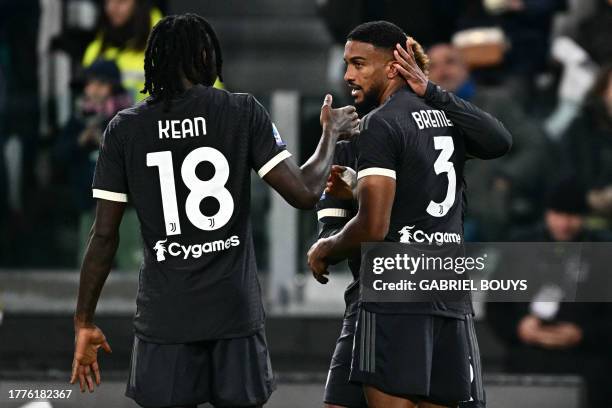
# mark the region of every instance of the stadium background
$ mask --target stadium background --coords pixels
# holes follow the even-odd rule
[[[476,165],[467,176],[469,209],[466,218],[466,238],[473,241],[505,241],[543,224],[547,210],[580,215],[588,229],[604,234],[610,229],[612,170],[612,84],[609,65],[612,61],[612,2],[607,0],[255,0],[176,0],[136,2],[147,7],[145,22],[167,13],[197,12],[211,21],[219,35],[225,58],[224,87],[231,91],[253,93],[267,107],[284,139],[301,163],[313,150],[319,135],[318,115],[323,93],[334,92],[336,103],[350,103],[342,83],[342,49],[346,32],[362,21],[385,19],[395,22],[426,47],[452,42],[460,54],[440,54],[442,59],[460,55],[471,74],[455,91],[500,117],[516,138],[512,155],[493,164]],[[79,256],[91,216],[92,201],[85,196],[95,153],[95,135],[77,144],[85,129],[104,126],[99,114],[84,117],[83,86],[93,80],[117,84],[116,71],[106,63],[93,66],[87,54],[98,37],[102,0],[0,0],[0,407],[18,407],[29,401],[8,400],[9,388],[69,388],[67,381],[72,355],[72,314],[78,282]],[[292,210],[254,176],[252,208],[258,263],[269,318],[267,327],[272,359],[281,384],[269,406],[319,407],[328,364],[339,329],[343,310],[342,291],[351,278],[341,267],[336,268],[327,287],[318,285],[306,270],[305,252],[316,237],[316,213]],[[490,406],[584,407],[584,378],[567,370],[511,372],[507,360],[515,341],[513,321],[502,312],[492,320],[483,304],[478,306],[478,331]],[[140,253],[136,220],[132,211],[122,224],[122,241],[114,270],[104,288],[96,319],[114,348],[113,356],[102,356],[103,377],[109,380],[95,395],[50,401],[53,407],[134,407],[122,394],[133,334],[131,325]],[[136,97],[133,67],[120,66],[126,96]],[[612,345],[612,313],[599,331],[602,343]],[[596,348],[584,352],[602,361],[608,372],[610,355]],[[457,61],[446,78],[453,85]],[[118,29],[117,41],[131,37]],[[113,107],[126,101],[115,98]]]

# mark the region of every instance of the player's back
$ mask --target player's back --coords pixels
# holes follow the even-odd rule
[[[250,170],[255,169],[262,175],[288,155],[265,110],[251,95],[234,94],[197,84],[172,101],[168,112],[162,102],[152,104],[144,102],[119,113],[108,127],[96,172],[94,191],[99,198],[113,199],[128,198],[139,216],[144,248],[144,260],[140,276],[135,323],[137,335],[145,339],[162,342],[181,342],[248,335],[261,328],[264,318],[256,272],[249,213],[250,201]]]
[[[463,171],[465,160],[465,149],[463,136],[453,125],[443,111],[434,109],[408,89],[404,88],[395,93],[380,107],[364,118],[364,128],[373,127],[372,132],[367,132],[363,137],[369,137],[370,133],[379,134],[387,139],[385,143],[377,143],[373,139],[365,144],[360,140],[360,146],[378,151],[365,156],[381,156],[386,173],[396,178],[396,191],[387,241],[406,242],[406,234],[400,232],[406,227],[411,233],[411,237],[416,240],[428,239],[424,236],[438,232],[462,235],[463,187]],[[369,166],[367,157],[359,163],[360,176],[377,173],[377,168]],[[453,240],[456,244],[462,242]]]
[[[463,136],[442,111],[434,109],[409,89],[404,88],[392,95],[386,102],[363,119],[363,130],[358,140],[358,178],[370,175],[384,175],[396,179],[396,189],[386,241],[408,243],[463,245],[463,172],[465,160],[465,146]],[[371,303],[366,306],[369,310],[381,312],[398,312],[436,314],[451,316],[461,316],[472,311],[468,293],[465,298],[450,302],[443,299],[430,303]]]

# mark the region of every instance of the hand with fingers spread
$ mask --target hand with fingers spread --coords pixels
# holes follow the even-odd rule
[[[396,62],[394,64],[401,76],[405,79],[408,84],[417,95],[423,97],[425,94],[427,88],[428,80],[427,76],[418,65],[416,61],[413,48],[417,45],[416,41],[411,37],[408,37],[406,43],[406,48],[403,48],[400,44],[396,44],[396,50],[394,50],[394,54]]]
[[[320,122],[323,129],[327,129],[339,136],[339,139],[346,139],[359,134],[359,121],[355,106],[346,106],[341,108],[333,109],[332,106],[333,99],[331,95],[326,94],[320,115]]]
[[[356,172],[352,169],[348,167],[336,165],[333,165],[331,169],[330,175],[328,178],[326,186],[325,193],[336,198],[346,200],[352,200],[354,197],[354,190],[356,186]]]
[[[78,379],[81,392],[85,392],[86,386],[90,393],[94,391],[94,379],[97,386],[101,384],[100,370],[97,360],[97,353],[100,348],[109,353],[112,353],[110,346],[101,330],[97,327],[93,325],[77,327],[75,337],[75,350],[70,381],[73,385]]]
[[[320,284],[326,284],[329,279],[325,276],[330,274],[327,269],[328,263],[326,260],[329,252],[328,250],[330,241],[329,238],[318,239],[318,241],[312,245],[307,254],[308,260],[308,264],[313,274],[313,276]]]

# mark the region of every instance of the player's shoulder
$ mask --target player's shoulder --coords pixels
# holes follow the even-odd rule
[[[393,134],[397,132],[394,127],[396,124],[396,113],[389,105],[389,100],[371,111],[360,120],[360,129],[361,133],[366,133],[370,134],[375,133]]]
[[[238,92],[234,93],[226,91],[230,102],[235,105],[241,107],[247,107],[251,108],[260,106],[263,107],[263,106],[257,99],[253,94],[249,93]]]
[[[434,109],[424,98],[419,96],[408,87],[404,87],[392,95],[388,100],[386,104],[386,111],[388,115],[401,116],[406,116],[415,111],[428,110]]]
[[[115,134],[120,134],[124,132],[122,131],[128,132],[128,130],[131,126],[133,122],[135,122],[140,115],[137,108],[145,101],[137,103],[137,104],[122,110],[116,113],[114,117],[110,120],[107,126],[107,130]]]
[[[388,126],[388,117],[387,113],[384,108],[385,106],[384,104],[374,109],[364,116],[362,118],[360,122],[360,127],[362,132],[365,131],[372,130],[377,127],[384,126]]]
[[[212,101],[215,105],[224,107],[224,109],[241,108],[250,103],[250,99],[254,99],[253,95],[242,93],[234,93],[227,90],[213,87],[206,87],[199,84],[197,91],[193,96],[196,98],[200,98],[204,99],[208,102]]]

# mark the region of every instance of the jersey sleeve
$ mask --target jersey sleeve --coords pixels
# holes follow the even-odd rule
[[[367,116],[362,122],[362,128],[357,140],[357,179],[371,175],[378,175],[385,176],[396,179],[396,171],[400,154],[401,145],[393,130],[385,120],[374,116]]]
[[[432,106],[444,111],[452,121],[464,134],[467,153],[471,156],[480,159],[494,159],[502,156],[508,152],[512,145],[512,136],[499,120],[476,106],[439,87],[433,83],[429,81],[424,99]]]
[[[316,206],[317,218],[319,222],[319,238],[331,235],[325,231],[341,228],[355,215],[355,210],[353,202],[350,200],[343,200],[327,195],[324,192]]]
[[[259,176],[263,178],[269,171],[282,161],[292,155],[286,150],[286,145],[283,141],[276,127],[272,122],[268,113],[262,105],[252,96],[249,96],[252,108],[251,113],[251,122],[250,133],[251,137],[250,156],[253,169],[257,171]]]
[[[115,123],[115,119],[108,124],[103,136],[100,152],[96,165],[93,182],[93,197],[112,201],[123,202],[127,202],[128,198],[128,192],[125,168],[124,151],[124,146],[117,133]]]
[[[317,218],[319,222],[319,238],[329,236],[326,232],[331,229],[334,230],[341,227],[351,218],[355,215],[355,204],[353,200],[343,200],[323,193],[316,207]],[[354,153],[347,142],[338,142],[334,153],[333,164],[344,166],[351,168],[354,166]]]

